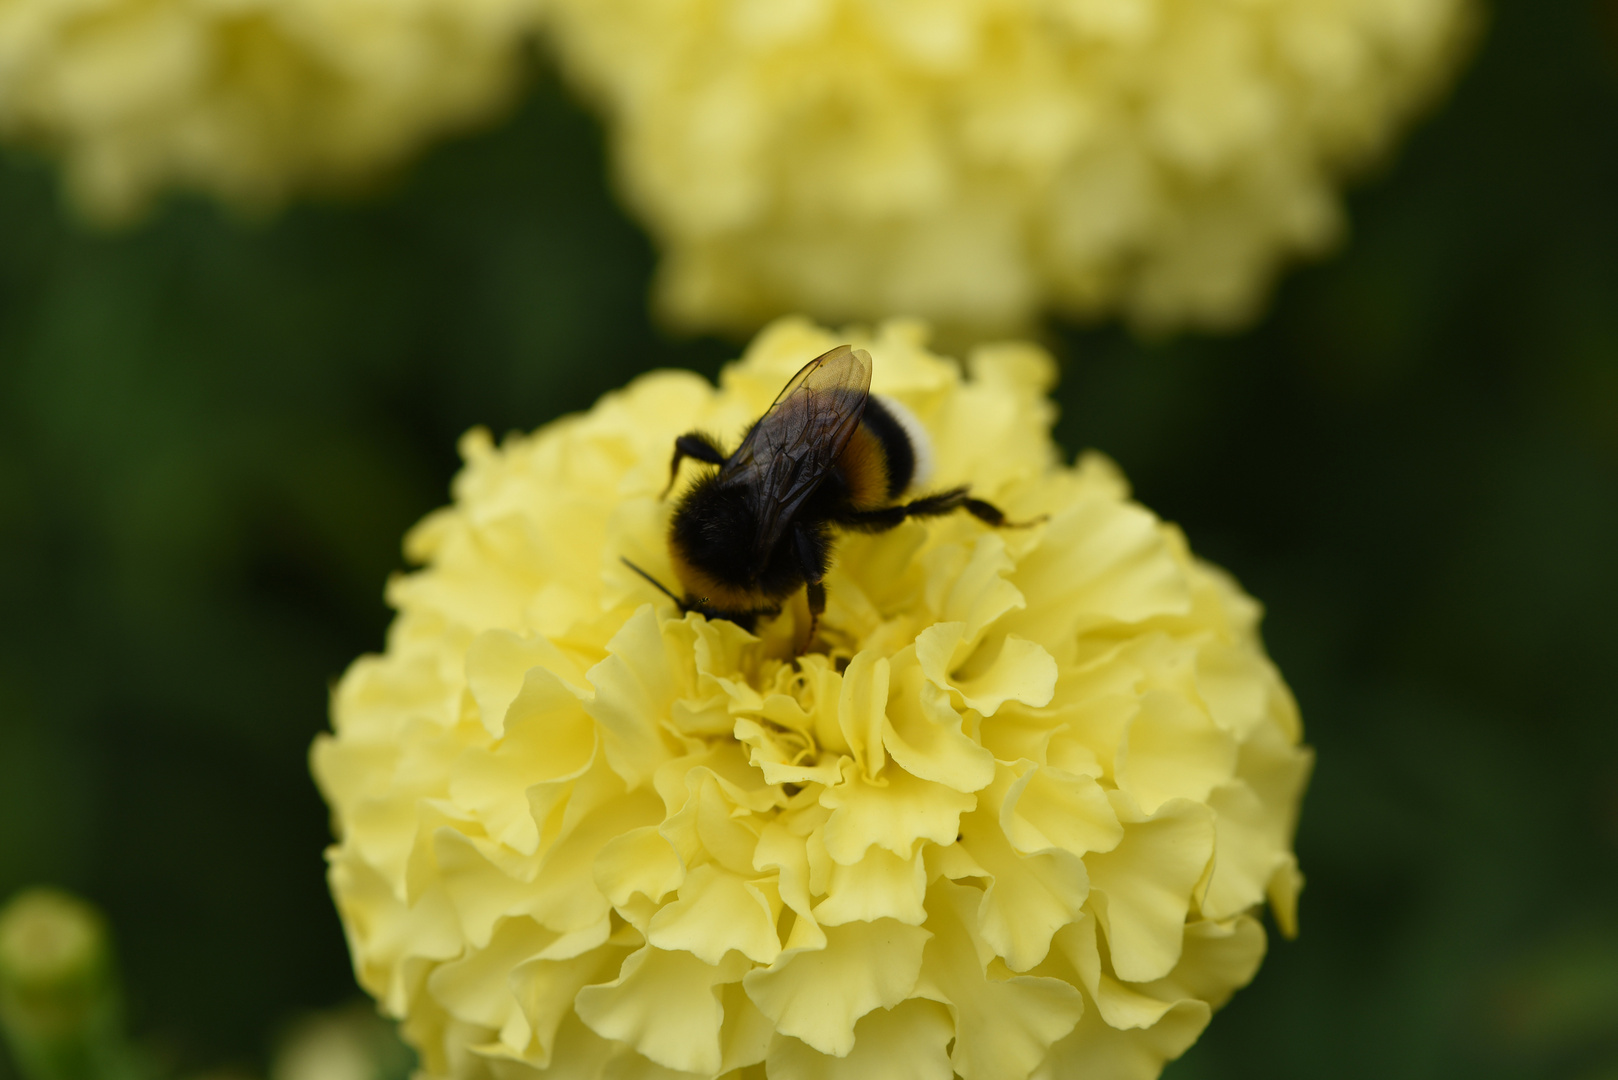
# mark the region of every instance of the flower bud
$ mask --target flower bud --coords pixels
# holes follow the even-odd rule
[[[15,896],[0,913],[0,1026],[20,1067],[31,1080],[76,1080],[81,1077],[102,1080],[121,1071],[117,1062],[123,1057],[119,1030],[120,1010],[109,935],[104,918],[91,904],[56,889],[34,888]]]

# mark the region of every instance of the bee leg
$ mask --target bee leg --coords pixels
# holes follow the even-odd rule
[[[1009,521],[998,507],[983,500],[968,497],[962,501],[961,507],[990,526],[1000,528],[1027,528],[1048,520],[1048,515],[1040,515],[1035,518],[1023,521]]]
[[[970,497],[966,487],[958,487],[896,506],[850,512],[838,518],[838,523],[847,527],[872,532],[881,532],[895,527],[908,518],[940,516],[962,508],[992,527],[1019,528],[1027,527],[1045,520],[1044,516],[1024,522],[1009,522],[1001,510],[989,502]]]
[[[969,502],[980,502],[967,499],[966,488],[962,487],[919,498],[908,503],[867,510],[850,511],[838,517],[838,525],[869,532],[882,532],[896,527],[908,518],[938,516],[952,512]],[[988,504],[983,503],[990,511],[995,509]]]
[[[660,495],[660,499],[668,496],[676,481],[680,464],[685,457],[691,457],[709,464],[722,465],[728,458],[713,442],[708,436],[700,432],[691,432],[680,436],[675,441],[675,448],[671,462],[668,484]]]
[[[818,627],[818,621],[825,611],[826,605],[826,591],[823,582],[812,582],[807,585],[807,595],[810,617],[810,621],[805,642],[806,649],[809,642],[813,641],[815,633]]]
[[[808,632],[804,640],[804,649],[813,640],[819,619],[826,607],[826,593],[823,581],[825,570],[825,541],[812,530],[800,524],[793,529],[796,555],[807,584],[807,595],[810,617]]]

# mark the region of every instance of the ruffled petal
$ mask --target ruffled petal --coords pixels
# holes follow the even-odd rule
[[[1017,778],[1010,768],[1001,765],[995,783],[981,795],[978,809],[962,818],[960,845],[989,878],[977,912],[977,927],[982,938],[1013,972],[1028,971],[1045,957],[1052,934],[1078,916],[1089,893],[1090,881],[1083,862],[1078,856],[1056,847],[1029,854],[1018,853],[1000,827],[1007,792]]]
[[[692,866],[711,859],[737,874],[746,876],[752,868],[760,825],[751,821],[745,804],[733,797],[738,792],[705,766],[696,766],[683,774],[687,796],[682,806],[663,821],[659,831],[672,843],[685,866]]]
[[[757,1009],[748,996],[743,985],[739,982],[725,985],[721,996],[725,1017],[721,1032],[721,1074],[731,1074],[737,1070],[751,1070],[758,1079],[762,1080],[762,1065],[776,1036],[773,1023]],[[746,1080],[738,1075],[734,1080]]]
[[[839,725],[855,761],[868,778],[876,776],[881,770],[885,761],[882,739],[889,693],[890,667],[888,660],[868,651],[863,651],[852,658],[843,674],[838,704]]]
[[[912,995],[921,967],[923,948],[931,935],[925,929],[890,920],[854,922],[824,930],[828,942],[823,949],[787,951],[770,969],[751,972],[742,980],[749,996],[760,1011],[774,1022],[777,1032],[794,1037],[823,1054],[846,1056],[854,1046],[854,1022],[874,1009],[893,1007]]]
[[[732,948],[759,964],[771,964],[782,950],[775,929],[777,911],[769,896],[755,884],[708,863],[693,870],[680,885],[678,899],[662,907],[652,919],[647,932],[648,944],[667,951],[683,949],[713,965],[718,965]]]
[[[1213,853],[1213,814],[1205,805],[1181,799],[1169,800],[1153,815],[1144,815],[1122,793],[1115,793],[1112,802],[1125,828],[1123,839],[1113,851],[1086,858],[1092,885],[1091,905],[1108,939],[1114,968],[1122,979],[1141,983],[1165,976],[1179,959],[1192,890],[1203,874]]]
[[[1012,579],[1022,595],[1038,600],[1022,612],[1006,617],[1005,628],[1032,641],[1061,641],[1083,629],[1105,623],[1138,623],[1157,616],[1185,614],[1192,606],[1189,585],[1156,518],[1143,508],[1100,497],[1087,497],[1052,516],[1037,548],[1020,562]]]
[[[814,907],[813,916],[822,926],[835,926],[855,921],[872,922],[883,918],[920,926],[925,920],[926,914],[923,901],[927,884],[927,873],[924,860],[919,854],[908,858],[896,855],[883,848],[870,848],[857,862],[850,864],[833,863],[826,888],[827,898]]]
[[[721,986],[738,981],[747,968],[746,961],[734,954],[720,965],[711,965],[684,951],[667,952],[648,946],[626,959],[618,978],[609,983],[585,987],[575,996],[577,1015],[600,1036],[624,1042],[651,1061],[670,1069],[711,1075],[716,1074],[723,1059],[720,1033],[723,1020]]]
[[[659,725],[667,718],[675,687],[675,675],[665,650],[662,631],[650,605],[640,608],[606,646],[611,655],[586,673],[595,694],[585,707],[601,728],[606,753],[615,771],[633,787],[646,782],[657,766],[672,754]]]
[[[428,981],[428,990],[455,1018],[495,1029],[503,1028],[520,1005],[505,975],[536,959],[561,964],[593,951],[607,941],[609,927],[606,920],[567,941],[528,917],[503,918],[485,948],[469,952],[459,960],[436,967]]]
[[[953,1023],[947,1010],[935,1002],[914,998],[888,1009],[876,1009],[862,1017],[855,1025],[853,1048],[844,1058],[822,1054],[796,1039],[780,1035],[771,1046],[768,1058],[769,1080],[949,1080],[954,1073],[946,1047],[953,1036]]]
[[[360,859],[340,856],[332,859],[329,876],[351,950],[356,956],[356,978],[391,1014],[401,1015],[409,1008],[413,962],[449,961],[462,953],[463,943],[454,909],[443,888],[425,891],[409,906],[400,900],[384,878]]]
[[[593,762],[597,746],[597,731],[577,695],[548,669],[536,667],[527,672],[521,688],[502,716],[495,746],[467,750],[457,759],[450,776],[450,799],[479,815],[490,838],[527,856],[539,850],[543,826],[557,802],[565,793],[567,782],[581,777]]]
[[[975,933],[978,890],[940,881],[928,893],[929,922],[934,936],[928,943],[919,995],[948,1005],[954,1022],[955,1041],[951,1054],[952,1066],[964,1080],[1022,1080],[1043,1060],[1050,1045],[1071,1031],[1084,1008],[1078,989],[1058,979],[1024,976],[995,978],[989,968],[990,946]]]
[[[649,825],[632,829],[606,842],[593,860],[592,873],[597,887],[619,915],[644,932],[649,915],[667,895],[680,887],[685,875],[684,866],[673,846],[657,827]]]
[[[1209,1022],[1212,1012],[1204,1001],[1185,1000],[1173,1006],[1158,1023],[1148,1029],[1122,1031],[1106,1024],[1095,1009],[1089,1009],[1070,1035],[1052,1046],[1050,1054],[1030,1076],[1030,1080],[1066,1080],[1073,1077],[1105,1077],[1109,1080],[1153,1080],[1158,1077],[1165,1063],[1180,1056],[1193,1044]]]
[[[961,648],[968,651],[978,643],[988,627],[1010,612],[1026,607],[1025,597],[1007,577],[1017,568],[1001,536],[993,532],[980,535],[969,550],[942,548],[933,556],[929,576],[929,602],[940,623],[961,623]]]
[[[1200,900],[1203,911],[1209,918],[1225,919],[1261,902],[1272,880],[1296,872],[1291,851],[1295,812],[1314,760],[1309,752],[1291,745],[1270,729],[1263,729],[1241,748],[1237,770],[1239,777],[1213,790],[1208,799],[1216,820],[1216,858],[1205,895]],[[1276,906],[1284,927],[1291,903]]]
[[[523,1056],[541,1068],[552,1065],[562,1044],[562,1031],[567,1022],[578,1023],[574,1013],[575,996],[587,985],[611,978],[629,954],[626,948],[609,946],[564,959],[554,959],[542,956],[514,966],[506,982],[529,1028],[529,1043],[523,1048]],[[562,1051],[567,1068],[578,1069],[589,1059]]]
[[[921,779],[899,768],[889,769],[876,781],[869,780],[850,762],[844,763],[842,781],[821,792],[819,804],[833,811],[824,828],[823,838],[832,859],[843,864],[857,862],[873,844],[908,860],[915,852],[916,843],[923,840],[946,845],[956,840],[961,814],[972,809],[977,798],[948,786]]]
[[[1189,1002],[1199,1002],[1218,1009],[1236,989],[1248,983],[1264,955],[1266,944],[1263,929],[1255,920],[1245,916],[1226,922],[1203,920],[1187,925],[1185,947],[1179,962],[1169,976],[1146,983],[1126,984],[1114,977],[1101,947],[1094,918],[1087,916],[1060,931],[1054,948],[1069,962],[1099,1014],[1109,1026],[1120,1030],[1153,1028],[1177,1006]]]
[[[1039,644],[1013,635],[995,636],[981,645],[967,661],[950,674],[950,686],[961,694],[965,705],[986,717],[993,716],[1008,700],[1035,707],[1047,705],[1054,695],[1059,668],[1049,652]]]
[[[949,704],[948,691],[927,679],[912,649],[893,658],[888,720],[883,729],[883,744],[896,763],[910,774],[965,792],[977,791],[993,780],[995,762],[991,753],[963,732],[961,715]]]
[[[478,706],[479,718],[491,736],[500,737],[505,726],[507,711],[523,690],[530,670],[538,668],[551,674],[557,683],[573,687],[576,697],[584,692],[585,678],[574,663],[555,644],[543,637],[524,638],[505,630],[491,630],[477,636],[468,647],[465,660],[467,687]]]
[[[1123,734],[1116,757],[1115,772],[1119,789],[1130,794],[1145,813],[1152,813],[1168,799],[1181,797],[1204,802],[1212,789],[1234,775],[1238,745],[1232,737],[1213,723],[1209,715],[1183,697],[1163,690],[1149,690],[1141,697],[1139,709]]]
[[[735,720],[733,732],[738,742],[749,747],[749,764],[759,769],[767,785],[816,783],[828,786],[837,783],[842,759],[836,756],[816,754],[811,741],[792,732],[777,732],[745,716]]]
[[[1007,788],[999,822],[1011,846],[1021,855],[1043,850],[1058,849],[1076,856],[1114,850],[1125,831],[1104,790],[1093,777],[1024,761],[1010,767],[1015,777]]]

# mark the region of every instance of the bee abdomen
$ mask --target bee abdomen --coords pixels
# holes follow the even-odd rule
[[[919,423],[898,402],[872,395],[867,401],[861,422],[838,461],[855,506],[872,508],[889,504],[896,500],[914,483],[920,480],[918,465],[926,465],[929,448],[925,443],[926,435]]]

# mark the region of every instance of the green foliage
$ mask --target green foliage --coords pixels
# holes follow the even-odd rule
[[[1170,1077],[1601,1077],[1618,1069],[1610,907],[1618,885],[1618,748],[1610,676],[1618,632],[1618,39],[1596,3],[1499,0],[1478,60],[1452,101],[1352,203],[1353,239],[1337,259],[1291,276],[1266,322],[1238,338],[1142,343],[1115,329],[1057,328],[1063,444],[1113,453],[1150,504],[1268,604],[1267,642],[1298,695],[1319,762],[1298,845],[1308,879],[1299,941],[1275,944],[1261,972]],[[541,76],[522,113],[500,130],[440,148],[368,203],[301,206],[271,222],[241,222],[203,203],[176,199],[147,227],[112,237],[85,230],[60,210],[53,172],[20,157],[0,162],[0,702],[0,893],[53,880],[95,898],[118,929],[133,1026],[187,1066],[262,1065],[266,1033],[285,1017],[352,998],[353,982],[319,862],[328,827],[304,763],[331,681],[357,653],[380,647],[388,613],[379,598],[406,526],[446,499],[455,439],[469,425],[529,429],[656,365],[715,370],[735,344],[667,341],[645,315],[651,248],[613,204],[595,126]]]

